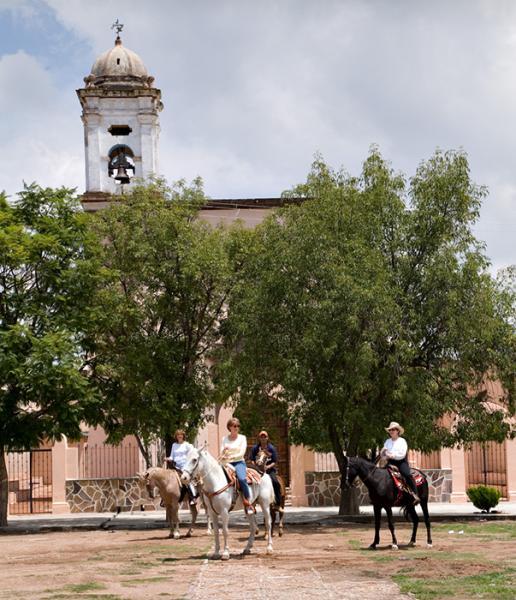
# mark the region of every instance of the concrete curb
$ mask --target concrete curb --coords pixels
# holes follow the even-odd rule
[[[21,535],[56,532],[105,530],[109,532],[129,530],[167,529],[164,510],[151,513],[80,514],[62,515],[58,516],[48,515],[13,517],[9,525],[0,529],[0,535]],[[365,507],[363,514],[352,516],[340,516],[335,513],[335,506],[321,509],[309,508],[292,508],[286,512],[285,526],[301,526],[305,525],[334,526],[349,524],[372,524],[374,520],[371,507]],[[434,513],[430,504],[430,515],[432,523],[441,522],[516,521],[516,513],[510,506],[510,512],[502,512],[487,514],[476,512],[455,510],[445,511],[442,505]],[[245,526],[247,522],[243,513],[236,512],[230,516],[231,525]],[[189,522],[189,512],[182,510],[180,514],[181,528]],[[201,514],[194,529],[206,528],[206,516]],[[403,515],[395,509],[394,518],[395,522],[405,522]],[[259,524],[263,520],[258,512]],[[382,513],[382,522],[387,519]],[[422,514],[418,511],[419,516],[422,523]]]

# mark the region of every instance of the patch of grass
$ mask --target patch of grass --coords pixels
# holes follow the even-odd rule
[[[456,533],[449,535],[458,535],[458,531],[463,531],[465,536],[469,535],[481,537],[498,537],[501,539],[509,539],[516,538],[516,522],[508,521],[503,522],[499,521],[497,522],[469,523],[455,523],[437,524],[433,529],[438,532],[447,532],[452,530]]]
[[[130,576],[141,575],[142,571],[137,569],[133,569],[127,568],[128,569],[123,569],[116,572],[120,575],[126,576]]]
[[[107,600],[125,600],[121,597],[116,595],[110,594],[88,594],[84,595],[78,596],[82,600],[100,600],[98,599]],[[76,594],[64,594],[59,593],[49,596],[45,597],[45,600],[59,600],[63,599],[70,600],[76,600],[78,597]]]
[[[139,578],[138,579],[122,580],[121,583],[123,587],[133,587],[144,584],[151,583],[161,582],[166,580],[171,581],[169,576],[156,576],[155,577]]]
[[[357,549],[358,550],[362,548],[362,542],[358,540],[354,539],[350,539],[349,541],[348,539],[348,543],[353,549]]]
[[[393,580],[399,585],[402,593],[410,593],[414,595],[420,600],[430,600],[438,598],[452,598],[456,597],[465,598],[495,598],[499,600],[513,600],[516,594],[516,569],[504,569],[506,570],[461,577],[455,575],[450,577],[442,577],[434,579],[427,579],[398,574],[393,576]]]
[[[64,589],[71,592],[76,593],[80,593],[98,590],[103,590],[107,587],[105,584],[97,582],[86,582],[86,583],[66,585]]]

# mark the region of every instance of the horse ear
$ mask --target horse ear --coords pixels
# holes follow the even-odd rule
[[[200,452],[207,449],[208,445],[208,441],[206,439],[203,444],[199,447],[196,449]]]

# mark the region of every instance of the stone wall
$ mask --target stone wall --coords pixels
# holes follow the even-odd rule
[[[340,473],[336,472],[312,472],[305,472],[305,487],[308,504],[308,506],[338,506],[340,503]],[[452,489],[452,474],[451,469],[433,469],[431,470],[423,470],[428,479],[429,485],[429,502],[450,502]],[[360,505],[370,504],[370,501],[367,490],[361,481],[359,484]]]
[[[138,477],[128,478],[66,480],[66,499],[72,512],[114,512],[118,510],[126,511],[139,510],[154,510],[159,506],[160,498],[150,499],[144,483]]]

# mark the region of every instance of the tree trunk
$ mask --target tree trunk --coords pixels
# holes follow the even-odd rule
[[[174,442],[174,438],[169,434],[171,433],[167,433],[164,440],[165,444],[165,458],[169,457],[172,450],[172,445]],[[167,464],[166,468],[168,469],[172,468],[169,462],[167,462]]]
[[[346,487],[345,481],[347,472],[347,461],[344,456],[343,447],[336,428],[332,423],[329,427],[329,435],[333,448],[334,453],[338,464],[341,478],[341,482],[340,486],[341,492],[341,498],[339,508],[339,515],[359,515],[358,489]]]
[[[4,449],[0,445],[0,527],[4,527],[8,524],[7,520],[8,502],[8,476],[6,463]]]
[[[140,437],[141,436],[135,435],[139,448],[141,453],[144,458],[146,466],[146,470],[152,467],[151,461],[151,457],[147,447],[142,441]]]
[[[359,500],[358,489],[353,486],[347,488],[343,488],[341,483],[341,498],[339,508],[339,515],[358,515],[360,511],[359,510]],[[344,481],[344,476],[341,475],[341,480]]]

